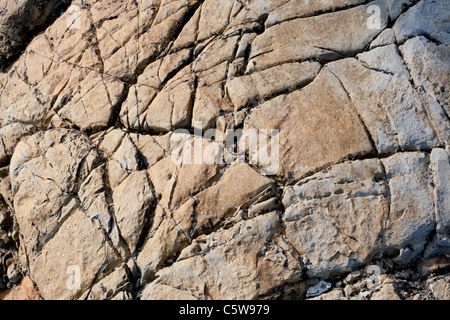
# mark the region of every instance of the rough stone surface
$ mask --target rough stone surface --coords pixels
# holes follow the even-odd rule
[[[353,102],[340,84],[339,80],[330,72],[323,70],[313,82],[302,90],[280,96],[265,103],[254,109],[245,121],[244,129],[251,130],[276,129],[280,130],[280,167],[278,175],[288,179],[298,179],[307,174],[336,163],[341,162],[350,156],[365,156],[374,152],[373,147],[362,122],[354,111]],[[319,94],[322,99],[316,99]]]
[[[449,0],[151,0],[0,1],[0,228],[0,299],[183,300],[233,299],[396,300],[449,300],[450,220]]]
[[[449,13],[450,5],[448,1],[430,0],[419,1],[419,2],[398,18],[393,27],[398,42],[402,43],[409,38],[420,35],[426,35],[436,40],[448,43],[449,39],[448,31],[450,14]]]
[[[422,86],[427,94],[437,101],[444,109],[448,116],[450,112],[450,102],[446,93],[446,88],[445,84],[449,82],[449,67],[448,62],[450,54],[448,47],[450,41],[447,41],[444,46],[439,46],[422,36],[407,40],[404,45],[400,47],[403,53],[404,58],[410,70],[412,79],[416,86]]]
[[[19,285],[15,286],[13,289],[8,292],[2,292],[0,295],[0,300],[42,300],[42,296],[41,298],[36,288],[32,281],[28,276],[21,281]]]
[[[260,216],[250,220],[238,223],[231,229],[199,238],[188,247],[183,250],[177,261],[170,267],[164,269],[157,273],[158,279],[145,288],[142,294],[142,299],[157,298],[157,293],[161,294],[161,298],[168,298],[174,288],[185,291],[197,299],[254,299],[261,295],[267,294],[271,290],[286,282],[292,282],[298,280],[301,273],[301,264],[296,256],[289,252],[289,245],[284,242],[280,234],[280,219],[276,213],[270,213],[266,216]]]
[[[0,69],[6,67],[17,55],[22,47],[26,45],[30,38],[41,29],[47,25],[59,14],[59,10],[67,5],[67,1],[49,0],[21,0],[17,1],[2,1],[0,8]]]

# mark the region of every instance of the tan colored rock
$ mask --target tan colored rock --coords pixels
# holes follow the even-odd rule
[[[173,133],[170,138],[170,156],[165,157],[148,170],[149,176],[154,186],[155,194],[158,198],[161,205],[172,210],[178,207],[198,193],[217,183],[225,170],[224,165],[215,162],[209,163],[203,162],[202,159],[197,159],[196,151],[197,143],[199,143],[201,154],[206,156],[208,149],[217,150],[218,144],[214,143],[210,143],[200,138],[191,139],[191,135]]]
[[[0,119],[3,126],[16,121],[34,125],[41,128],[49,124],[55,114],[84,130],[95,130],[107,126],[113,118],[114,109],[122,98],[124,84],[115,78],[103,74],[103,62],[98,55],[97,48],[92,45],[97,38],[91,27],[91,18],[88,11],[80,8],[79,28],[72,28],[68,23],[71,13],[67,12],[42,34],[34,39],[19,60],[15,62],[9,73],[9,77],[19,81],[9,81],[5,86],[5,93],[1,97],[2,111]]]
[[[91,72],[84,80],[87,84],[82,86],[87,90],[74,96],[69,104],[62,107],[58,113],[60,117],[67,120],[85,130],[89,129],[94,130],[106,127],[112,121],[113,111],[120,99],[120,95],[124,88],[123,83],[115,81],[111,79],[104,79],[96,74]],[[104,104],[98,104],[101,100]]]
[[[125,291],[123,291],[118,293],[110,300],[117,300],[121,301],[128,300],[132,300],[132,295]]]
[[[338,77],[353,102],[355,107],[372,138],[379,153],[388,154],[398,149],[411,151],[420,150],[426,150],[435,147],[439,144],[435,131],[429,120],[425,106],[419,94],[411,85],[408,80],[394,74],[402,75],[404,67],[396,65],[398,70],[388,69],[388,63],[382,65],[388,72],[376,68],[376,64],[372,63],[370,69],[354,59],[346,59],[327,65],[329,71]],[[388,56],[397,57],[392,59],[399,61],[399,57],[395,48],[388,49],[384,47],[372,50],[379,53],[391,52],[387,55],[383,54],[383,58],[387,60]],[[361,60],[365,61],[364,57],[370,57],[371,53],[361,54]]]
[[[222,221],[232,216],[239,208],[252,200],[267,189],[274,189],[273,181],[266,177],[260,175],[246,164],[236,164],[228,169],[223,176],[223,180],[203,192],[199,193],[197,197],[196,214],[194,220],[196,224],[192,226],[192,234],[196,235],[204,233],[208,229],[213,228]]]
[[[206,46],[198,57],[193,63],[193,72],[200,72],[205,71],[217,66],[226,61],[230,61],[233,57],[234,51],[237,45],[240,38],[238,36],[235,36],[224,39],[220,38],[216,41],[212,42]]]
[[[296,61],[302,61],[314,58],[323,61],[328,61],[354,54],[360,51],[375,38],[386,25],[388,20],[388,13],[385,1],[375,1],[373,3],[338,12],[288,21],[271,27],[253,41],[247,72],[263,70],[281,63]],[[377,5],[380,9],[380,19],[381,29],[372,29],[365,27],[370,16],[367,11],[369,5]]]
[[[137,81],[137,84],[130,87],[127,99],[122,105],[120,113],[121,122],[130,129],[142,130],[143,125],[141,116],[148,107],[162,87],[161,79],[159,79],[158,71],[161,64],[161,60],[158,60],[147,67]]]
[[[6,68],[9,62],[18,54],[21,47],[25,45],[33,34],[39,32],[41,28],[48,24],[53,15],[66,4],[62,2],[54,0],[48,1],[36,0],[20,0],[18,1],[6,1],[2,3],[0,19],[0,69]]]
[[[69,9],[50,17],[54,2],[45,3],[37,20],[35,6],[25,15],[20,10],[42,2],[23,0],[0,4],[0,91],[0,287],[16,286],[21,277],[33,279],[44,299],[128,300],[133,299],[302,299],[306,298],[362,300],[377,299],[445,299],[449,221],[447,206],[450,132],[448,113],[448,35],[445,31],[447,1],[279,0],[153,0],[73,0]],[[235,146],[221,144],[224,137],[237,139]],[[25,43],[15,61],[10,59],[20,43]],[[247,133],[256,133],[260,141],[252,140]]]
[[[6,291],[0,292],[0,300],[17,300],[21,301],[30,300],[42,300],[38,290],[29,277],[26,277],[21,280],[20,284],[19,284],[11,289]]]
[[[104,278],[94,285],[86,297],[83,297],[83,299],[94,300],[103,300],[114,299],[115,296],[119,295],[119,292],[124,292],[131,291],[132,287],[125,268],[124,267],[120,267],[115,270],[109,275]]]
[[[0,98],[0,102],[2,107],[0,111],[0,122],[3,127],[14,122],[21,122],[38,125],[44,120],[51,107],[45,105],[40,101],[39,96],[34,89],[26,84],[16,72],[12,71],[9,76],[9,80],[5,85]]]
[[[285,188],[283,203],[286,208],[283,219],[287,227],[286,234],[294,247],[308,258],[307,273],[312,277],[325,277],[350,271],[359,266],[369,263],[373,257],[380,254],[397,252],[396,263],[406,264],[415,259],[423,251],[426,239],[435,228],[435,220],[433,214],[433,202],[428,172],[429,158],[423,153],[403,153],[381,160],[369,160],[349,162],[335,166],[299,182],[296,186]]]
[[[9,161],[9,159],[12,155],[16,146],[20,141],[23,138],[34,133],[37,129],[31,125],[27,125],[19,123],[13,123],[0,129],[0,164],[7,164]]]
[[[199,86],[196,91],[192,117],[192,127],[204,131],[210,128],[214,127],[215,122],[222,112],[225,112],[233,110],[233,105],[226,95],[225,91],[220,84],[215,84],[213,85]]]
[[[177,289],[177,288],[162,284],[153,286],[151,285],[146,286],[143,290],[141,294],[141,299],[144,300],[198,300],[193,294],[188,291],[184,289]]]
[[[129,250],[123,240],[114,215],[114,207],[110,200],[109,187],[106,179],[107,175],[106,166],[102,165],[90,171],[91,172],[84,182],[82,183],[78,192],[78,197],[81,206],[86,213],[94,222],[98,228],[103,230],[123,258],[129,256]],[[72,206],[76,207],[77,205],[76,199],[71,201]]]
[[[93,167],[100,161],[100,157],[86,137],[75,131],[56,130],[43,133],[38,133],[19,143],[11,160],[10,172],[13,196],[16,216],[27,251],[31,263],[45,245],[55,234],[66,219],[78,205],[72,194],[76,192]]]
[[[261,105],[252,111],[245,121],[244,130],[253,129],[280,129],[280,167],[277,175],[289,179],[298,179],[309,173],[336,163],[341,162],[350,156],[365,155],[372,153],[373,149],[362,122],[355,113],[353,103],[334,75],[327,71],[322,71],[314,81],[303,89],[284,96],[280,96]],[[316,99],[319,94],[322,99]]]
[[[88,217],[81,210],[76,210],[65,222],[61,227],[59,231],[47,244],[41,253],[30,265],[30,270],[43,298],[47,300],[62,299],[76,299],[91,286],[93,282],[112,266],[120,260],[114,252],[113,247],[109,244],[101,230],[97,229],[92,220]],[[41,272],[38,270],[46,270],[46,272]]]
[[[11,183],[9,175],[9,167],[5,167],[0,170],[0,207],[1,205],[0,213],[1,211],[0,218],[0,226],[7,226],[10,222],[10,214],[13,210],[14,206],[13,205],[13,198],[11,188]]]
[[[114,204],[115,217],[122,236],[127,243],[131,252],[135,252],[139,243],[144,228],[147,223],[146,220],[149,219],[149,211],[154,200],[150,184],[147,175],[145,171],[139,171],[131,174],[117,187],[116,187],[112,196]]]
[[[100,133],[96,135],[91,136],[92,141],[97,145],[99,149],[105,153],[107,157],[111,157],[118,150],[122,143],[125,138],[126,140],[126,133],[122,130],[114,129],[110,129]]]
[[[332,11],[337,8],[349,7],[360,4],[364,2],[363,0],[352,0],[348,1],[344,0],[334,0],[330,1],[326,0],[320,0],[312,2],[312,3],[308,0],[293,0],[287,1],[282,5],[275,8],[275,10],[271,11],[267,19],[265,24],[267,29],[272,26],[289,20],[311,16],[319,14],[323,12]]]
[[[273,187],[273,181],[265,177],[261,176],[246,164],[235,164],[224,173],[223,178],[216,184],[198,193],[195,198],[191,196],[182,204],[169,211],[162,201],[164,217],[151,234],[137,259],[137,263],[141,270],[144,281],[153,277],[156,272],[170,260],[178,256],[179,252],[189,244],[192,239],[223,226],[228,222],[232,223],[234,216],[238,214],[239,207],[243,208],[256,197],[266,189]],[[208,172],[201,168],[201,172],[207,173],[204,176],[208,182]],[[171,189],[176,184],[168,182]],[[157,181],[150,172],[153,181]],[[158,187],[155,187],[156,192],[158,196]],[[181,190],[189,191],[182,186]],[[155,165],[151,170],[157,170]],[[174,205],[169,202],[168,206]],[[164,194],[162,200],[164,201]]]
[[[180,70],[183,66],[187,64],[191,58],[192,54],[192,50],[188,49],[184,49],[172,54],[165,57],[164,58],[158,71],[159,78],[162,83],[166,83],[170,78],[175,73]]]
[[[135,77],[141,68],[145,68],[147,61],[157,58],[165,49],[180,31],[182,26],[179,22],[183,20],[195,8],[197,1],[157,1],[149,3],[142,1],[131,3],[125,0],[114,4],[105,5],[106,1],[101,1],[92,6],[92,13],[95,25],[105,21],[98,32],[99,36],[99,47],[104,64],[105,72],[126,80]],[[109,22],[109,17],[118,17]]]
[[[384,281],[379,289],[372,295],[371,300],[405,300],[411,296],[411,292],[407,282],[389,278]]]
[[[123,123],[133,129],[141,129],[145,131],[155,133],[166,132],[179,128],[189,128],[191,123],[191,119],[193,103],[193,99],[195,92],[195,81],[192,76],[188,75],[183,77],[171,79],[167,85],[160,92],[154,92],[159,89],[148,88],[146,84],[141,84],[145,88],[135,87],[130,92],[128,98],[123,107],[121,113]],[[143,95],[147,96],[150,92],[150,100],[141,101],[139,97]],[[149,72],[165,72],[160,69],[149,69]],[[151,74],[146,74],[147,78]],[[145,77],[142,81],[146,81]]]
[[[232,9],[233,9],[234,1],[225,1],[225,2],[218,0],[207,0],[202,6],[200,12],[200,18],[198,24],[198,31],[197,41],[205,40],[215,35],[220,34],[223,30],[228,24]],[[216,9],[220,8],[220,10]]]
[[[285,253],[288,245],[284,243],[279,234],[280,230],[279,218],[276,213],[271,213],[266,216],[262,216],[242,222],[227,230],[219,231],[208,236],[204,236],[185,249],[183,251],[177,262],[171,266],[160,271],[157,280],[144,289],[145,298],[152,298],[157,292],[162,299],[177,287],[200,299],[254,299],[285,283],[298,280],[301,275],[301,264],[289,253]]]
[[[129,135],[124,135],[115,151],[111,156],[107,165],[109,174],[108,175],[110,187],[114,189],[132,172],[140,169],[140,165],[139,160],[140,154]]]
[[[228,82],[226,89],[228,93],[236,111],[247,105],[262,102],[267,98],[269,98],[284,91],[291,91],[305,85],[313,80],[318,73],[321,67],[319,63],[309,62],[303,63],[289,63],[278,66],[259,72],[249,75],[235,78]]]
[[[149,168],[155,164],[165,156],[169,152],[170,148],[170,134],[162,136],[154,136],[135,134],[129,134],[134,144],[139,151],[141,158],[142,163],[141,165],[146,168]]]
[[[342,289],[336,289],[329,292],[323,294],[317,297],[311,298],[308,300],[326,300],[324,301],[333,300],[344,300],[344,293]]]

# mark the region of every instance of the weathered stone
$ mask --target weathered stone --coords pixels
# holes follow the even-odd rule
[[[39,293],[32,281],[29,277],[25,277],[25,278],[21,280],[20,284],[14,287],[8,292],[0,292],[0,300],[19,300],[23,301],[30,300],[43,300]]]
[[[139,70],[146,62],[159,56],[176,36],[182,28],[181,21],[190,14],[197,4],[196,0],[188,1],[159,1],[148,3],[141,1],[136,2],[122,1],[111,4],[105,5],[106,1],[96,2],[92,7],[93,24],[102,26],[97,32],[99,36],[99,46],[104,66],[104,71],[108,74],[113,75],[125,80],[135,77]]]
[[[288,1],[271,12],[268,17],[265,24],[267,28],[285,21],[291,20],[297,18],[312,16],[318,13],[332,11],[337,8],[343,8],[347,6],[352,6],[361,4],[365,1],[361,0],[334,0],[330,1],[324,0],[315,1],[312,3],[308,0],[295,0],[293,1]]]
[[[253,42],[247,71],[252,72],[266,69],[281,63],[304,60],[314,58],[327,61],[351,55],[363,50],[380,32],[387,25],[388,17],[388,10],[385,1],[376,1],[370,4],[343,11],[305,18],[297,19],[273,26],[257,37]],[[365,27],[370,16],[367,11],[369,5],[377,5],[380,9],[380,29]]]
[[[112,198],[113,198],[115,213],[115,217],[119,229],[123,238],[127,243],[131,252],[135,252],[138,244],[142,235],[143,230],[149,218],[149,211],[154,200],[149,181],[145,171],[131,173],[118,187],[115,188]]]
[[[162,284],[156,285],[149,285],[144,288],[141,295],[141,300],[198,300],[194,295],[184,289],[179,289]]]
[[[361,272],[357,271],[355,271],[350,273],[349,273],[345,279],[345,282],[350,283],[352,283],[360,279],[361,279],[362,275]]]
[[[244,207],[258,199],[257,195],[273,187],[273,181],[265,177],[261,176],[246,164],[235,164],[225,171],[222,180],[197,194],[194,198],[185,194],[190,191],[181,185],[179,193],[172,191],[168,193],[162,193],[162,204],[169,206],[169,212],[163,208],[164,217],[160,223],[151,233],[151,237],[147,241],[137,259],[137,263],[141,270],[144,280],[153,277],[155,273],[171,259],[178,256],[179,252],[188,245],[192,239],[232,222],[240,207]],[[211,168],[213,177],[217,168],[211,167],[199,166],[199,181],[209,181],[211,176]],[[180,194],[174,201],[181,201],[184,197],[184,202],[164,202],[164,194]],[[173,178],[176,182],[177,177],[171,176],[164,185],[172,189],[176,183],[169,181]],[[160,183],[158,179],[153,178],[154,174],[150,173],[150,177],[155,181],[156,196],[161,189],[157,187]],[[188,167],[188,172],[192,173],[194,167]],[[150,171],[159,171],[155,165]],[[168,239],[161,242],[161,238]]]
[[[221,112],[225,112],[233,110],[233,105],[225,94],[223,87],[219,83],[214,85],[206,86],[200,86],[196,92],[193,110],[192,121],[192,127],[204,131],[214,126],[216,119],[220,116]]]
[[[287,235],[298,252],[306,255],[310,262],[307,272],[310,276],[326,277],[331,274],[342,273],[368,262],[377,254],[398,252],[397,263],[407,263],[414,259],[423,251],[427,236],[435,229],[434,211],[428,171],[428,156],[419,154],[400,154],[381,160],[369,160],[346,163],[331,168],[310,178],[299,182],[296,186],[286,188],[283,201],[286,208],[283,218],[287,226]]]
[[[434,207],[430,176],[429,171],[429,158],[426,154],[416,153],[403,153],[381,160],[385,169],[387,179],[389,179],[389,187],[391,200],[389,217],[385,224],[384,237],[385,245],[391,250],[395,249],[401,251],[396,260],[400,263],[408,263],[422,252],[427,238],[431,231],[435,230],[436,224],[434,214]]]
[[[34,293],[40,291],[44,299],[130,300],[135,299],[289,299],[346,300],[394,299],[447,299],[447,284],[450,216],[448,200],[450,139],[448,72],[448,0],[316,0],[113,0],[81,0],[50,2],[24,0],[0,4],[0,128],[0,289],[12,288],[0,297],[18,298],[19,280]]]
[[[371,300],[405,300],[411,296],[411,288],[409,287],[407,282],[389,278],[384,281],[379,289],[372,295]]]
[[[355,107],[372,138],[378,152],[382,154],[391,153],[398,149],[414,151],[418,149],[425,150],[435,147],[439,144],[434,130],[430,122],[420,95],[416,92],[407,79],[402,78],[372,67],[369,69],[355,59],[346,59],[341,61],[330,63],[328,70],[337,76],[353,101]],[[392,47],[391,54],[397,62],[399,58],[396,49]],[[392,70],[399,74],[404,74],[402,66],[397,66],[398,71]],[[372,50],[379,53],[387,50],[382,48]],[[362,55],[363,59],[371,55],[369,53]]]
[[[26,246],[29,259],[33,261],[45,245],[55,234],[74,209],[79,206],[79,200],[73,196],[89,173],[101,159],[93,146],[86,137],[75,131],[55,130],[44,133],[38,133],[19,143],[11,160],[10,173],[16,218],[21,230],[21,235]]]
[[[439,279],[437,279],[430,284],[430,287],[432,292],[434,296],[437,300],[449,300],[450,298],[450,291],[449,278],[447,275],[446,277]]]
[[[375,48],[396,43],[396,40],[395,35],[393,30],[389,28],[387,28],[371,43],[370,48],[371,50]]]
[[[351,156],[370,154],[373,150],[372,145],[361,121],[355,113],[353,103],[334,75],[327,71],[322,71],[314,81],[300,91],[296,91],[288,95],[280,96],[261,105],[252,111],[245,121],[244,130],[253,129],[280,129],[280,167],[277,175],[290,179],[298,179],[315,170],[340,162]],[[321,96],[320,100],[316,99],[317,95]]]
[[[3,201],[5,206],[4,210],[8,209],[12,211],[14,207],[13,204],[13,198],[11,190],[11,183],[9,173],[9,168],[7,167],[3,167],[5,168],[0,169],[0,194],[1,198]]]
[[[91,26],[91,18],[87,9],[80,9],[79,20],[80,28],[72,28],[69,22],[71,13],[67,12],[43,33],[35,38],[9,72],[9,79],[18,79],[6,82],[1,99],[2,109],[0,120],[3,126],[15,122],[20,122],[34,125],[40,128],[47,126],[56,115],[60,118],[69,122],[84,130],[95,130],[107,126],[113,118],[114,109],[121,99],[125,84],[111,76],[103,74],[103,62],[98,55],[96,46],[91,46],[97,36]]]
[[[336,289],[329,292],[324,293],[317,297],[311,298],[308,300],[343,300],[344,298],[344,293],[342,289]]]
[[[270,99],[271,97],[284,91],[291,91],[300,87],[312,81],[320,70],[320,63],[306,62],[304,63],[288,63],[246,76],[235,78],[228,82],[227,87],[227,91],[234,105],[236,111],[247,105],[262,102],[266,99]]]
[[[118,292],[127,291],[131,291],[132,287],[125,268],[123,267],[119,267],[110,274],[95,284],[89,292],[89,294],[82,299],[95,300],[103,300],[112,299],[120,293]]]
[[[399,54],[397,47],[393,44],[391,44],[362,53],[357,55],[357,59],[363,63],[367,67],[378,71],[391,74],[397,77],[402,79],[409,80],[410,76],[404,62]]]
[[[31,125],[27,125],[19,123],[13,123],[1,128],[0,131],[1,149],[3,149],[3,156],[0,156],[0,165],[3,161],[3,164],[7,163],[9,158],[11,157],[17,144],[19,143],[21,139],[27,136],[32,134],[36,131],[35,127]]]
[[[283,202],[286,208],[283,219],[287,227],[286,234],[297,251],[307,257],[311,263],[307,266],[307,273],[312,277],[326,277],[331,274],[342,273],[369,261],[372,257],[382,246],[382,239],[383,225],[388,218],[389,210],[388,187],[383,180],[383,169],[379,160],[367,160],[340,164],[299,183],[294,187],[286,187]]]
[[[448,1],[424,0],[419,2],[405,13],[399,17],[393,27],[398,43],[404,43],[409,38],[420,35],[425,35],[438,40],[447,40],[448,44],[448,36],[445,36],[445,26],[448,25],[450,7]]]
[[[449,156],[443,149],[434,149],[431,154],[431,163],[434,173],[434,183],[435,187],[434,192],[434,196],[436,220],[437,244],[443,247],[450,247],[450,163]]]
[[[32,35],[37,32],[43,27],[48,24],[51,19],[58,14],[57,12],[61,7],[65,6],[65,2],[54,0],[47,1],[37,0],[21,0],[19,1],[5,1],[2,5],[0,13],[0,70],[6,68],[9,61],[15,57],[19,51],[29,40]]]
[[[158,279],[145,288],[143,298],[161,297],[167,299],[172,292],[176,291],[175,287],[186,292],[182,295],[175,293],[175,297],[184,298],[188,295],[200,299],[254,299],[285,283],[298,280],[301,275],[301,264],[290,253],[286,252],[287,246],[280,237],[280,222],[278,217],[275,213],[271,213],[266,216],[261,216],[242,222],[227,230],[219,231],[208,236],[204,236],[182,251],[176,263],[158,272]]]
[[[450,56],[448,46],[441,45],[437,45],[423,37],[416,37],[407,41],[400,48],[411,73],[411,76],[416,86],[422,86],[428,94],[440,104],[448,115],[450,112],[450,97],[445,85],[450,81],[450,69],[449,64]]]
[[[91,286],[93,282],[112,266],[119,261],[117,256],[101,230],[97,229],[92,220],[88,217],[81,210],[76,210],[65,222],[61,227],[59,231],[47,244],[41,253],[30,265],[31,272],[43,298],[47,300],[62,299],[76,299]],[[38,272],[45,269],[47,272]]]
[[[149,168],[155,164],[165,156],[169,152],[170,146],[170,134],[162,136],[154,136],[135,134],[129,134],[134,144],[139,151],[140,155],[140,160],[144,163],[140,164],[145,168]]]
[[[140,154],[129,135],[123,135],[121,140],[111,156],[108,165],[108,170],[109,174],[108,176],[110,185],[113,190],[132,172],[140,169],[140,165],[139,161],[140,157]],[[102,145],[106,145],[105,140]]]

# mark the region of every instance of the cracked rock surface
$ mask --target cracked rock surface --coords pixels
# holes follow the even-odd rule
[[[320,299],[449,299],[450,241],[450,0],[270,0],[133,0],[13,1],[0,0],[0,233],[0,298],[46,299]],[[214,150],[222,150],[223,144],[207,135],[211,128],[225,136],[230,130],[259,132],[260,142],[274,142],[269,130],[279,130],[271,151],[278,151],[279,166],[268,172],[262,163],[250,161],[258,150],[249,142],[242,155],[226,147],[223,155],[235,161],[214,161]],[[198,149],[211,161],[195,161]],[[237,136],[236,146],[245,141],[246,136]]]

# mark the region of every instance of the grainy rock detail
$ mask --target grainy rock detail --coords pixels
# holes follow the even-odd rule
[[[450,240],[450,24],[450,0],[317,0],[134,0],[14,1],[0,0],[0,235],[0,299],[195,300],[226,299],[401,300],[449,300]],[[279,164],[272,171],[252,159],[260,151],[249,137],[235,132],[258,132],[258,143],[266,142]],[[219,136],[228,138],[231,131],[236,137],[235,146],[224,146]]]

